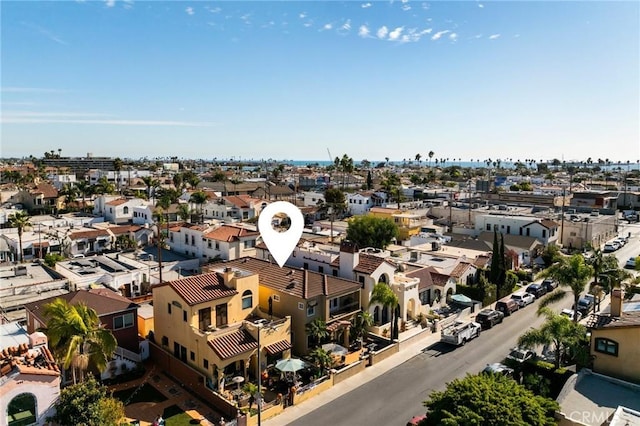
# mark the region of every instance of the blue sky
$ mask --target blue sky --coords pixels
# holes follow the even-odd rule
[[[133,1],[2,1],[1,5],[2,157],[37,155],[61,147],[63,155],[100,155],[130,157],[159,157],[324,160],[345,154],[357,160],[407,159],[433,151],[436,158],[587,159],[640,160],[640,3],[636,2],[372,1],[277,2]]]

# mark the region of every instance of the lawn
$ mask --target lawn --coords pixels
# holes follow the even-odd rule
[[[153,402],[157,403],[162,402],[168,400],[165,396],[151,385],[146,382],[135,394],[128,402],[128,404],[132,404],[140,402]],[[137,387],[129,389],[123,390],[116,392],[114,392],[113,396],[125,403],[138,388]]]
[[[166,426],[188,426],[196,424],[201,424],[199,420],[194,419],[184,412],[181,408],[176,405],[172,405],[164,409],[163,416]]]

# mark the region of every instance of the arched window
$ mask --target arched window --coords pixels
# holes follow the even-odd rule
[[[373,314],[373,319],[375,324],[379,324],[380,318],[380,313],[379,306],[375,306]]]
[[[595,338],[595,344],[594,351],[614,356],[618,356],[618,342],[605,338]]]
[[[252,300],[252,292],[249,290],[245,290],[242,295],[242,309],[248,309],[252,308],[253,303]]]
[[[22,393],[12,399],[8,406],[7,413],[7,426],[17,426],[28,425],[36,423],[36,399],[34,395],[30,393]]]
[[[387,283],[389,282],[387,274],[382,274],[379,278],[379,282]]]
[[[128,206],[124,206],[123,209],[123,214],[125,214],[125,215],[129,213],[129,209]]]

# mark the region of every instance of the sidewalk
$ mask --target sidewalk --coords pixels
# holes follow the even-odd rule
[[[322,406],[336,399],[370,381],[417,355],[425,348],[439,341],[440,339],[440,332],[426,334],[418,338],[395,354],[384,360],[370,367],[368,367],[362,372],[334,386],[330,389],[300,404],[288,407],[280,414],[263,422],[267,426],[284,426],[296,420]]]

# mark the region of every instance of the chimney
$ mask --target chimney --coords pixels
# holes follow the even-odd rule
[[[359,254],[358,247],[356,243],[344,240],[346,241],[342,241],[340,248],[339,263],[340,270],[339,271],[339,277],[347,279],[355,280],[354,269],[358,264],[359,262]]]
[[[225,266],[222,272],[218,274],[219,281],[226,286],[230,288],[235,288],[235,282],[234,278],[235,276],[235,272],[233,268],[229,266]]]
[[[624,292],[621,288],[616,288],[611,291],[610,313],[612,317],[620,317],[622,310],[622,303],[624,296]]]

